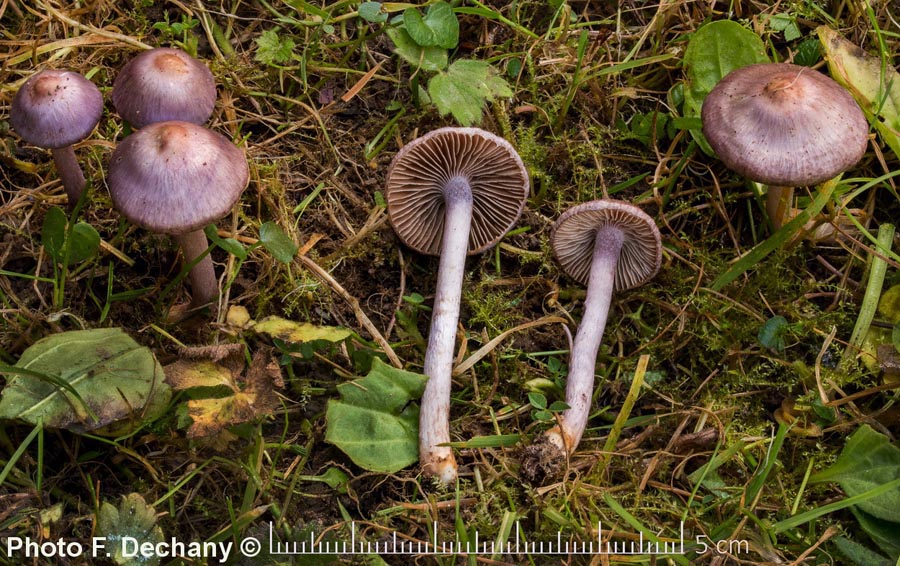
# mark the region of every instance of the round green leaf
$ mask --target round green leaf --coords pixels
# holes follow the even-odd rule
[[[164,382],[164,371],[150,350],[140,345],[118,328],[63,332],[52,335],[38,341],[25,351],[16,365],[3,371],[8,380],[0,399],[0,418],[19,419],[34,425],[40,421],[49,428],[61,428],[79,432],[96,432],[106,427],[108,432],[125,433],[159,416],[165,408],[171,396],[171,390]]]

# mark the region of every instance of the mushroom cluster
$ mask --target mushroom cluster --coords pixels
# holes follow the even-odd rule
[[[861,109],[848,91],[828,77],[807,67],[784,63],[762,63],[739,68],[726,75],[705,98],[701,112],[702,130],[710,145],[726,166],[748,179],[769,185],[766,210],[775,228],[782,226],[788,218],[794,187],[816,185],[834,177],[856,164],[865,153],[868,141],[868,124]]]
[[[216,87],[212,73],[204,64],[180,50],[158,47],[139,54],[126,64],[115,79],[112,91],[113,104],[122,118],[139,130],[125,138],[115,149],[110,166],[109,189],[114,205],[130,221],[149,230],[173,235],[181,245],[186,263],[194,265],[189,274],[193,291],[192,302],[183,310],[188,313],[212,302],[218,293],[212,261],[207,253],[208,243],[202,229],[206,224],[222,217],[231,209],[248,183],[249,171],[244,153],[223,136],[200,126],[210,118],[216,101]],[[10,124],[24,140],[37,146],[51,149],[71,208],[78,200],[87,182],[71,146],[89,135],[99,122],[103,109],[102,95],[96,86],[78,73],[61,70],[43,70],[26,80],[12,101]]]

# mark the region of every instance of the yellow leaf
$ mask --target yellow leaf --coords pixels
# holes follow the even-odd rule
[[[302,323],[288,320],[275,316],[270,316],[255,324],[252,329],[258,333],[263,333],[282,340],[293,343],[300,343],[321,340],[332,342],[339,342],[353,335],[350,330],[338,327],[318,326],[308,323]]]
[[[238,391],[231,371],[220,365],[208,360],[179,360],[165,367],[166,382],[175,390],[183,390],[203,387],[212,388],[224,386],[233,391]]]

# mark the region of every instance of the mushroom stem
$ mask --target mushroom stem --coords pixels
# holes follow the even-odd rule
[[[614,287],[616,269],[624,239],[623,231],[613,226],[599,228],[596,234],[584,312],[581,323],[578,328],[570,357],[570,367],[567,378],[566,393],[566,402],[570,407],[562,413],[559,432],[551,431],[561,435],[566,454],[571,454],[579,443],[587,423],[591,403],[597,354],[603,337]]]
[[[421,402],[419,444],[420,460],[424,473],[438,477],[443,483],[449,483],[456,479],[457,465],[451,448],[438,445],[450,442],[449,427],[449,414],[451,379],[456,332],[460,310],[461,292],[468,246],[473,206],[473,195],[467,179],[463,177],[452,177],[443,188],[445,211],[439,269],[427,350],[424,363],[424,372],[428,379]]]
[[[192,300],[187,308],[188,311],[199,309],[215,301],[219,294],[218,285],[211,256],[208,254],[197,263],[193,267],[188,275],[191,283]],[[183,252],[185,263],[189,264],[205,253],[209,246],[207,238],[202,230],[194,230],[174,237],[181,247]]]
[[[791,208],[791,204],[793,200],[794,188],[787,186],[773,186],[769,185],[767,192],[767,212],[770,220],[775,230],[780,229],[789,219]]]
[[[68,197],[68,206],[73,209],[80,198],[86,184],[85,178],[76,157],[73,146],[69,145],[61,148],[55,148],[51,150],[57,170],[58,175],[63,185]]]

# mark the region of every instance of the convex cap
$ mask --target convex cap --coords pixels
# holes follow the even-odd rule
[[[12,127],[25,141],[40,147],[54,149],[70,146],[88,137],[99,121],[103,110],[102,96],[98,88],[90,81],[76,72],[61,70],[45,70],[32,75],[17,92],[12,101],[9,120]]]
[[[481,129],[448,127],[435,130],[407,144],[396,154],[387,173],[386,194],[389,216],[397,234],[406,245],[422,253],[439,255],[444,225],[444,205],[443,188],[453,177],[462,177],[467,180],[473,195],[473,209],[468,250],[469,255],[481,252],[495,244],[507,232],[520,216],[529,192],[528,174],[517,152],[506,140]]]
[[[848,91],[826,76],[807,67],[783,63],[765,63],[747,66],[733,71],[721,80],[706,97],[701,112],[703,133],[719,157],[730,169],[751,180],[777,186],[806,186],[821,183],[848,169],[862,158],[867,148],[868,124],[861,110]]]
[[[604,199],[587,202],[571,208],[562,214],[554,224],[551,235],[551,244],[558,261],[566,273],[583,284],[588,284],[597,232],[602,227],[615,227],[623,233],[624,239],[616,269],[614,291],[622,291],[639,286],[654,276],[661,266],[661,237],[654,220],[639,208],[623,201]]]
[[[177,235],[196,230],[226,215],[249,183],[249,171],[245,153],[222,135],[197,125],[185,122],[169,121],[151,124],[130,135],[118,144],[112,155],[108,179],[110,193],[115,207],[133,223],[153,232]]]
[[[157,48],[139,53],[123,67],[115,79],[112,92],[112,100],[117,112],[136,129],[155,122],[177,120],[200,124],[205,123],[212,114],[217,96],[214,77],[208,67],[179,49],[167,48]]]

